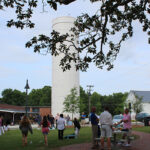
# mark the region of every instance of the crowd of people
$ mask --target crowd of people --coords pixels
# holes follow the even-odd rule
[[[131,134],[131,117],[129,111],[129,109],[125,109],[124,116],[123,114],[123,119],[119,122],[113,124],[112,117],[108,107],[105,107],[105,110],[99,115],[96,114],[96,107],[92,107],[90,117],[89,119],[91,123],[92,133],[92,149],[96,149],[98,145],[98,141],[97,138],[100,137],[101,149],[102,150],[104,149],[104,138],[108,139],[107,140],[107,144],[108,150],[111,150],[111,141],[112,133],[115,127],[122,123],[123,123],[123,130],[121,131],[125,131],[122,138],[125,139],[127,136],[127,141],[126,146],[130,146],[130,138],[129,138]],[[58,138],[59,140],[63,140],[65,127],[69,125],[70,119],[69,115],[65,116],[62,114],[59,115],[57,112],[57,114],[54,118],[53,115],[49,115],[41,117],[40,115],[37,115],[35,120],[38,125],[41,129],[42,135],[43,133],[44,141],[47,147],[48,143],[47,137],[50,130],[51,129],[57,129],[58,131]],[[29,131],[32,135],[33,133],[30,118],[25,115],[21,117],[21,120],[19,124],[19,129],[21,130],[22,136],[22,140],[23,146],[27,146],[27,139],[28,133]],[[80,128],[85,126],[85,120],[86,116],[85,113],[82,113],[80,118],[81,124],[81,126],[79,120],[76,118],[72,121],[74,125],[75,137],[78,137],[79,135]],[[4,117],[0,116],[0,135],[4,134],[8,129],[8,128],[7,124],[4,124],[3,118]]]
[[[39,114],[37,118],[37,122],[39,126],[40,128],[41,126],[41,131],[44,137],[44,141],[46,146],[48,146],[48,143],[47,136],[51,128],[52,129],[57,128],[58,130],[58,138],[59,140],[63,140],[63,134],[66,127],[66,126],[70,120],[70,118],[68,114],[67,117],[64,118],[63,114],[57,114],[55,118],[51,115],[49,115],[41,117]],[[19,129],[21,130],[22,136],[22,140],[23,146],[26,146],[27,144],[27,139],[28,133],[29,131],[32,135],[33,133],[31,123],[29,120],[29,119],[26,115],[21,118],[21,121],[19,125]],[[74,119],[75,134],[77,136],[79,135],[80,125],[79,121],[75,118]],[[57,123],[56,124],[56,125],[53,124]]]
[[[130,110],[126,108],[124,114],[123,113],[123,118],[120,122],[116,123],[113,124],[112,116],[110,112],[109,111],[109,107],[105,107],[104,113],[103,111],[100,115],[101,116],[96,115],[96,108],[94,107],[92,107],[91,116],[92,133],[92,149],[96,149],[98,145],[98,143],[96,139],[98,138],[98,128],[100,123],[101,129],[100,141],[101,143],[101,150],[104,150],[104,138],[108,139],[107,140],[107,146],[108,150],[111,150],[111,141],[112,133],[116,126],[123,122],[123,127],[122,131],[124,131],[122,139],[123,138],[124,140],[127,136],[127,143],[124,144],[124,146],[131,146],[130,143],[131,128],[131,117],[129,111]]]

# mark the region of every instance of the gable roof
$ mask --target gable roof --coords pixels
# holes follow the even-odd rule
[[[133,90],[129,91],[132,92],[140,98],[142,97],[142,102],[148,103],[149,101],[150,103],[150,91],[140,91]]]

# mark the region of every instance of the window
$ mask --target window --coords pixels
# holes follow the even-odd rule
[[[39,112],[39,108],[32,108],[32,112]]]

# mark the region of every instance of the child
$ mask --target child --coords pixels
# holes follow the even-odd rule
[[[42,132],[44,136],[45,145],[48,146],[47,137],[49,131],[50,123],[48,121],[46,116],[44,116],[41,124],[42,126]]]
[[[30,131],[32,135],[33,131],[32,133],[32,128],[29,120],[27,116],[24,116],[21,121],[20,124],[20,126],[19,127],[22,133],[22,138],[23,146],[27,145],[27,139],[28,131]]]

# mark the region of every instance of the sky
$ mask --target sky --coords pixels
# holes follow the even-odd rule
[[[13,10],[7,9],[0,11],[0,21],[1,19],[0,28],[0,98],[1,96],[1,92],[5,89],[10,88],[19,90],[23,92],[25,91],[24,87],[28,78],[29,81],[30,91],[33,89],[37,89],[42,88],[46,85],[51,86],[52,84],[52,62],[51,55],[44,56],[33,52],[32,48],[29,49],[25,48],[25,43],[29,40],[34,36],[42,33],[48,35],[49,35],[52,30],[52,20],[58,17],[65,16],[69,16],[76,17],[86,12],[91,14],[95,12],[99,7],[99,3],[92,4],[87,0],[78,0],[67,6],[62,5],[58,7],[58,11],[54,11],[47,6],[45,6],[46,13],[42,13],[42,7],[41,5],[36,9],[32,19],[36,25],[34,29],[27,29],[21,30],[14,27],[10,28],[6,28],[6,22],[10,19],[15,17]],[[96,68],[92,63],[86,73],[80,71],[80,85],[87,91],[87,85],[94,85],[93,90],[103,95],[108,95],[113,93],[122,92],[128,92],[131,90],[135,90],[150,91],[150,44],[148,44],[148,38],[147,34],[142,32],[142,29],[140,24],[136,22],[134,25],[134,34],[132,38],[123,43],[123,44],[116,60],[114,63],[114,69],[108,72],[106,68],[101,70]]]

